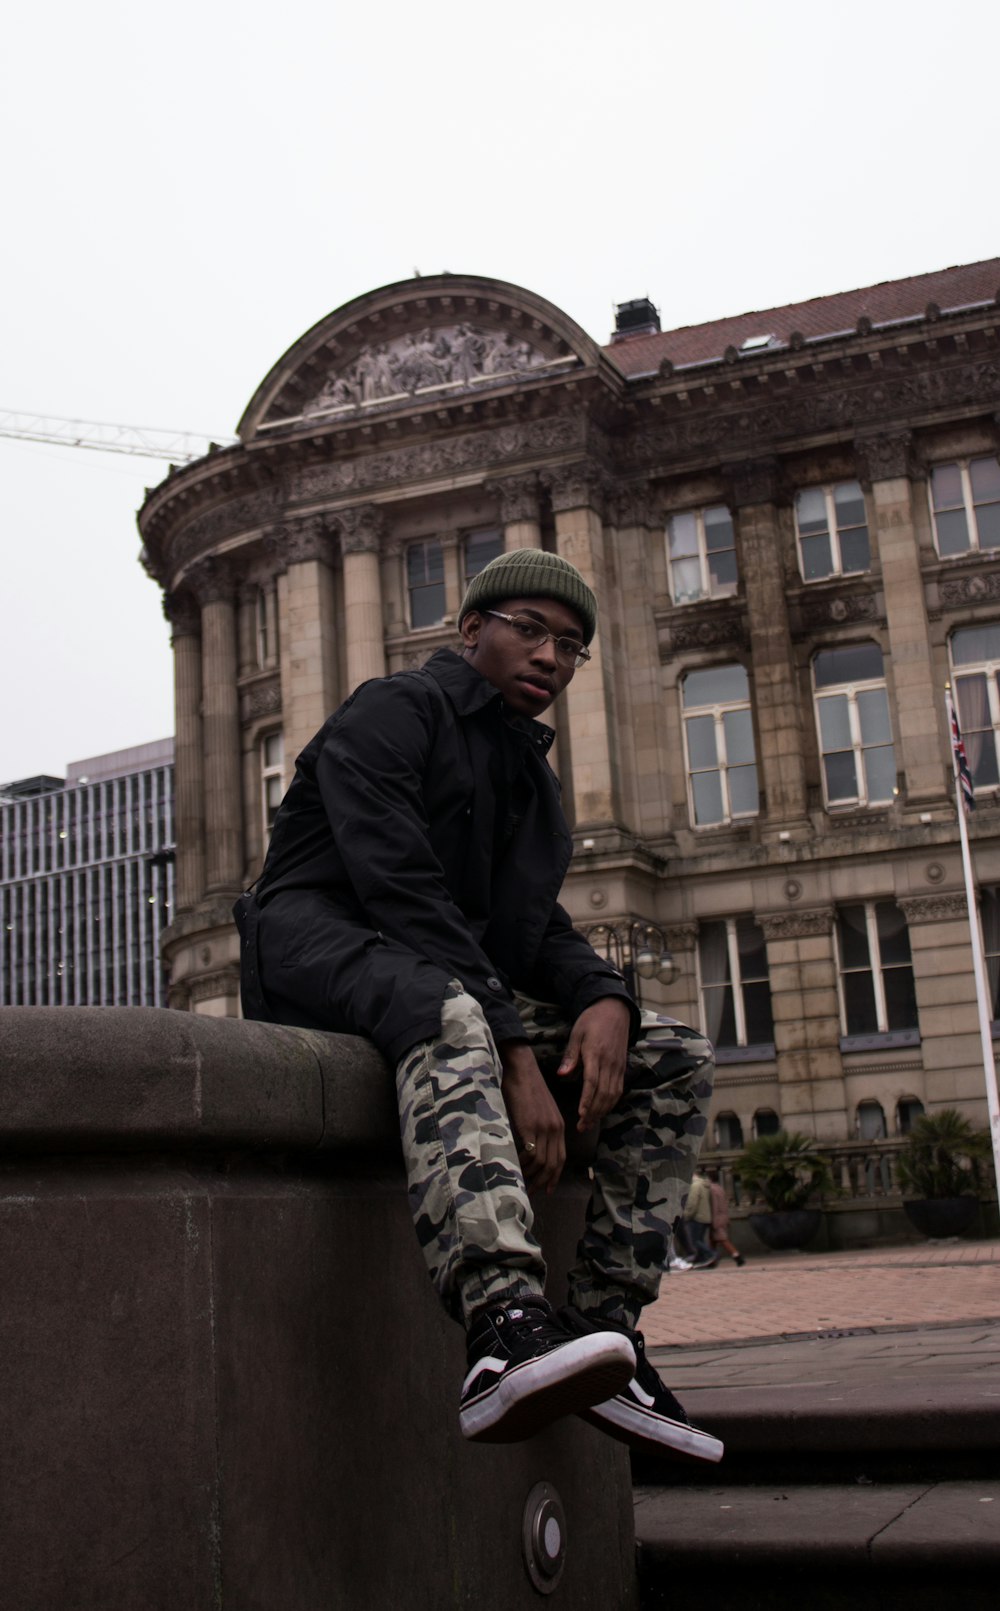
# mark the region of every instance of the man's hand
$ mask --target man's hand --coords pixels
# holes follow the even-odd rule
[[[589,1130],[617,1104],[623,1092],[631,1017],[628,1005],[619,997],[603,997],[582,1012],[574,1025],[557,1073],[563,1077],[573,1073],[582,1063],[583,1085],[577,1128],[581,1133]]]
[[[556,1103],[547,1087],[530,1046],[525,1042],[507,1041],[498,1045],[503,1070],[501,1090],[518,1147],[519,1157],[529,1191],[544,1190],[551,1195],[559,1179],[566,1159],[564,1123]]]

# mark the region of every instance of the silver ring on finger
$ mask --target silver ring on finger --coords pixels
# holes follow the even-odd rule
[[[537,1152],[537,1146],[535,1142],[530,1140],[523,1143],[523,1150],[527,1155],[532,1156]]]

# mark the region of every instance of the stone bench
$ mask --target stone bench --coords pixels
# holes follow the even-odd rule
[[[628,1611],[636,1604],[631,1488],[626,1452],[581,1421],[565,1420],[528,1443],[506,1447],[467,1445],[458,1432],[457,1396],[465,1366],[463,1333],[443,1315],[427,1280],[408,1214],[391,1076],[369,1044],[352,1038],[156,1009],[0,1008],[0,1280],[0,1471],[3,1605],[27,1611],[407,1611],[521,1611],[547,1590],[570,1611]],[[565,1269],[581,1224],[583,1184],[563,1186],[538,1214],[543,1244],[555,1269]],[[542,1534],[554,1501],[563,1506],[565,1557],[554,1590]]]

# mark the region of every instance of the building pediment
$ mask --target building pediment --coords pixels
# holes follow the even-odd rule
[[[495,280],[445,275],[395,284],[359,298],[324,319],[290,348],[259,387],[240,424],[239,433],[244,442],[271,431],[354,418],[514,385],[560,379],[565,373],[601,364],[600,348],[567,315],[531,292]]]

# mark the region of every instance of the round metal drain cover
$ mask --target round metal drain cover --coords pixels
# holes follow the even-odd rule
[[[534,1587],[542,1594],[550,1594],[557,1586],[565,1566],[566,1546],[566,1526],[565,1513],[558,1493],[550,1483],[540,1482],[531,1489],[525,1504],[522,1531],[522,1545],[526,1567]]]

